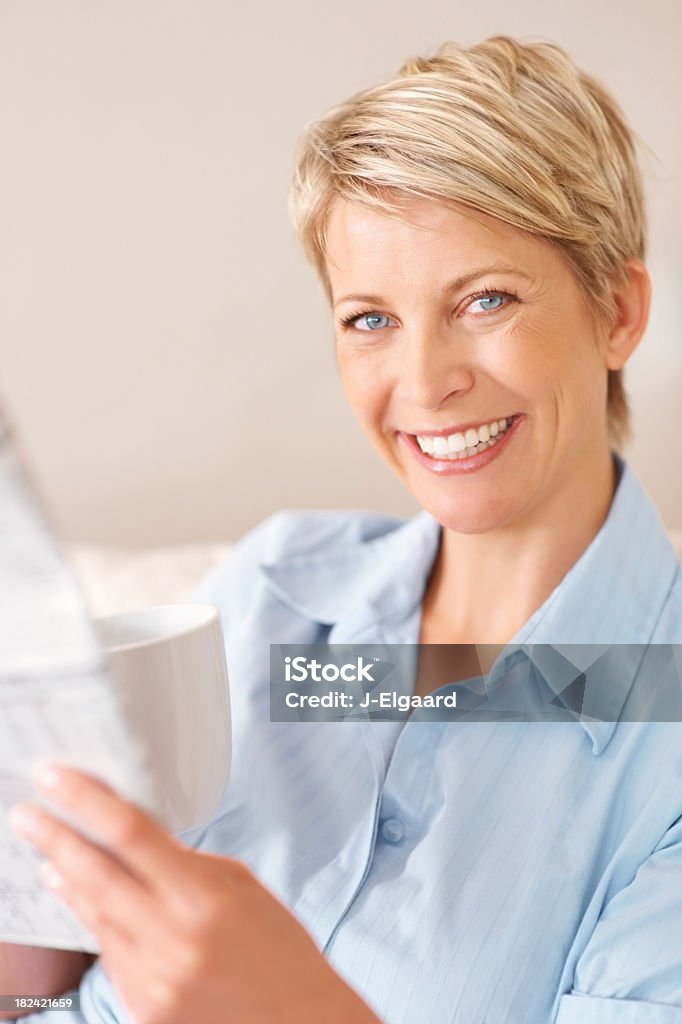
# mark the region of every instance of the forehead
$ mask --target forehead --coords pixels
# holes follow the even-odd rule
[[[464,272],[475,265],[500,262],[517,263],[524,268],[546,261],[553,248],[546,242],[488,215],[461,207],[451,208],[427,199],[405,199],[393,217],[366,205],[337,197],[331,207],[327,223],[327,243],[326,264],[333,292],[352,282],[367,286],[367,276],[390,275],[393,280],[418,276],[429,279],[440,272],[449,277],[455,272]]]

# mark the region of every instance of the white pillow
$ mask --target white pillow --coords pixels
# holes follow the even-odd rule
[[[213,565],[226,556],[230,549],[230,543],[193,543],[146,549],[131,549],[82,544],[66,545],[65,554],[82,589],[90,611],[94,617],[159,604],[182,602],[190,600],[197,584]]]

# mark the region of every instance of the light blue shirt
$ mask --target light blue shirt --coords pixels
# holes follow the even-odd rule
[[[424,589],[440,543],[441,527],[426,510],[408,521],[367,512],[294,512],[278,512],[247,534],[203,583],[196,598],[219,606],[226,638],[234,732],[232,776],[219,811],[207,828],[183,837],[198,848],[243,859],[303,923],[330,961],[387,1024],[682,1024],[682,724],[580,720],[571,722],[433,722],[414,714],[404,724],[269,722],[269,645],[273,643],[417,643]],[[621,478],[605,525],[560,584],[521,629],[504,654],[515,657],[528,644],[682,644],[682,571],[655,509],[630,467],[617,459]],[[87,973],[81,985],[82,1015],[89,1023],[128,1021],[99,961]],[[632,681],[625,672],[613,682],[609,703],[617,720]]]

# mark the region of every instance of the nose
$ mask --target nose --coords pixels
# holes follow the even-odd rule
[[[412,406],[427,410],[437,410],[446,400],[454,395],[466,394],[474,384],[474,374],[471,362],[461,340],[432,331],[404,335],[396,355],[397,360],[395,393],[397,398]]]

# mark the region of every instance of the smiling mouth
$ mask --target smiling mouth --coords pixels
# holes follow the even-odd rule
[[[456,432],[449,435],[412,435],[423,453],[435,459],[455,460],[467,458],[477,454],[494,445],[501,439],[517,417],[511,416],[491,421],[477,427],[472,427],[463,432]]]

